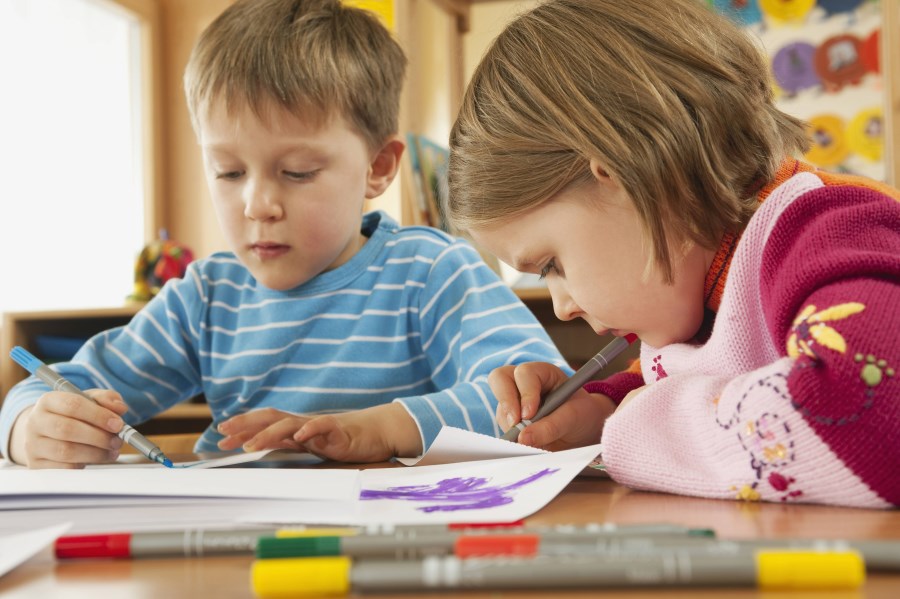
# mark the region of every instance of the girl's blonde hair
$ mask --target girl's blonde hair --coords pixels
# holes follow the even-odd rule
[[[775,108],[767,63],[761,50],[737,27],[696,0],[551,0],[514,19],[491,45],[474,73],[450,137],[449,198],[445,210],[448,219],[458,232],[494,223],[539,205],[567,187],[591,179],[590,159],[599,160],[622,185],[638,212],[653,259],[668,282],[672,280],[671,248],[690,241],[707,248],[717,247],[724,232],[740,232],[757,206],[755,191],[772,178],[783,158],[808,148],[805,124]]]
[[[364,137],[371,148],[376,148],[397,131],[400,95],[406,68],[406,55],[373,13],[343,5],[339,0],[240,0],[229,7],[205,29],[192,51],[184,77],[185,89],[194,129],[198,130],[198,115],[209,108],[209,102],[224,100],[227,112],[246,105],[262,118],[271,102],[297,115],[320,123],[339,113]]]

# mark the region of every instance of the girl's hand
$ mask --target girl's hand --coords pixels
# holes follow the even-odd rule
[[[218,443],[220,449],[229,450],[241,447],[246,451],[284,448],[307,451],[328,459],[350,462],[375,462],[384,461],[396,456],[418,456],[422,451],[420,434],[414,420],[401,405],[393,403],[345,413],[311,417],[284,412],[271,408],[264,408],[233,417],[219,425],[218,430],[227,437]]]
[[[552,450],[583,446],[599,442],[604,422],[615,409],[615,404],[606,396],[588,393],[582,389],[577,392],[552,413],[527,427],[519,435],[518,442],[522,444]],[[494,370],[487,380],[498,401],[497,422],[504,432],[524,418],[531,419],[540,407],[541,398],[564,382],[568,377],[562,370],[552,364],[534,362],[511,366],[505,366]]]
[[[23,411],[16,420],[11,433],[10,454],[12,461],[26,465],[30,468],[60,468],[73,469],[82,468],[87,464],[113,462],[118,456],[123,441],[116,435],[125,423],[121,417],[127,410],[127,406],[116,391],[94,389],[86,392],[97,404],[76,394],[65,392],[49,392],[40,397],[35,405]]]

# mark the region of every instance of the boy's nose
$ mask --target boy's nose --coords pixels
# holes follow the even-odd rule
[[[277,196],[277,191],[263,182],[255,181],[246,186],[245,193],[245,208],[244,213],[246,218],[257,221],[277,220],[283,216],[283,207]]]

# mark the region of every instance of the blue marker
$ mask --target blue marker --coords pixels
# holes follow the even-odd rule
[[[96,403],[94,400],[22,347],[16,346],[11,352],[11,356],[16,362],[49,386],[55,391],[62,391],[76,394]],[[169,468],[173,467],[172,461],[167,458],[159,447],[126,423],[118,433],[119,437],[153,462],[157,462]]]

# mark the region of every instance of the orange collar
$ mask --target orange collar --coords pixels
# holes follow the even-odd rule
[[[713,259],[712,263],[706,277],[704,291],[705,306],[714,312],[718,311],[720,305],[729,268],[736,247],[740,239],[740,234],[725,233],[719,248]],[[813,166],[801,162],[795,159],[790,158],[783,161],[772,180],[763,185],[757,195],[758,202],[762,203],[772,191],[799,172],[812,172],[816,170]]]

